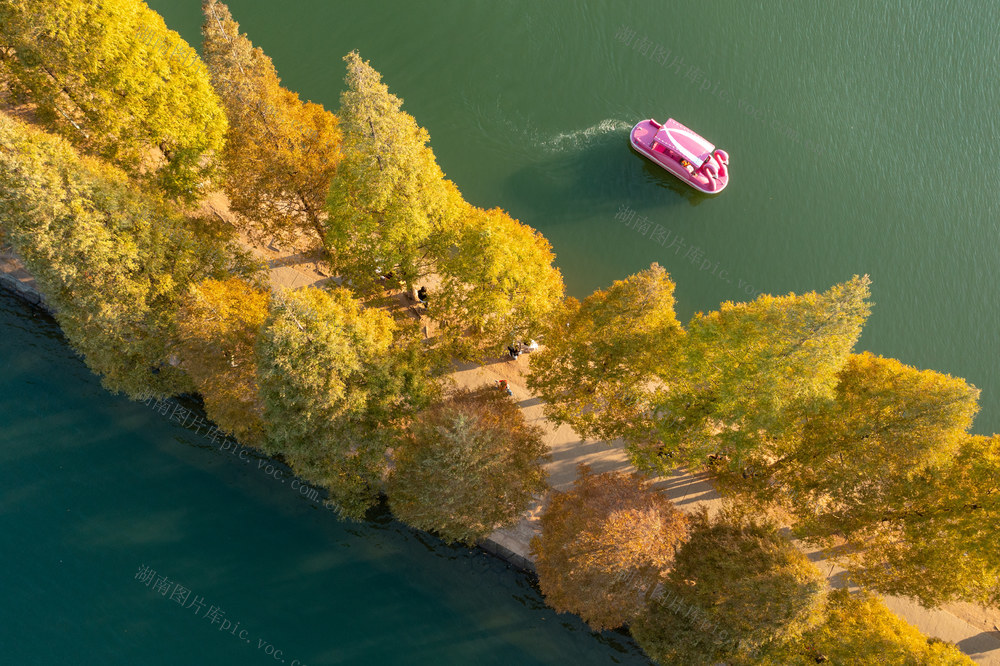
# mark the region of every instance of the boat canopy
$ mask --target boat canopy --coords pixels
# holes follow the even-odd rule
[[[699,168],[709,159],[716,147],[693,131],[672,119],[668,119],[655,134],[653,140],[662,145],[673,150],[692,163],[695,169]]]

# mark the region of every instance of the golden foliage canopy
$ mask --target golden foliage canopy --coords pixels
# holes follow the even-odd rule
[[[579,475],[571,489],[553,494],[541,519],[541,536],[531,541],[540,586],[548,604],[560,612],[576,612],[596,631],[620,626],[641,614],[654,591],[671,568],[676,551],[687,535],[687,518],[663,495],[650,487],[641,475],[610,472],[594,475],[586,465],[580,465]]]
[[[167,194],[193,198],[210,172],[212,155],[222,149],[226,127],[226,118],[210,83],[207,71],[194,50],[175,32],[167,28],[162,18],[140,0],[7,0],[0,4],[0,73],[11,81],[15,97],[37,104],[37,115],[46,125],[87,150],[132,172],[148,162],[150,148],[158,148],[167,160],[149,173]]]
[[[318,242],[325,243],[325,205],[330,184],[341,158],[341,134],[337,117],[318,104],[301,101],[297,94],[283,87],[272,62],[260,48],[255,48],[233,19],[227,6],[214,0],[203,0],[204,21],[203,28],[205,60],[214,86],[224,105],[229,122],[222,162],[224,174],[223,184],[232,209],[249,223],[245,230],[258,241],[270,236],[288,242],[300,231],[311,233]]]

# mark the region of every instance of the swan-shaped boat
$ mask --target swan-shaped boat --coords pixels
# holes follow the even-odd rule
[[[715,194],[722,191],[728,183],[728,154],[715,146],[693,131],[673,119],[669,119],[661,125],[651,118],[635,124],[630,134],[631,145],[640,153],[695,189],[708,194]]]

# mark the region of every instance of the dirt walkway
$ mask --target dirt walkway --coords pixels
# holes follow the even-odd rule
[[[551,488],[563,491],[571,486],[577,475],[577,465],[584,462],[597,472],[617,470],[629,472],[634,470],[627,458],[621,441],[585,441],[568,426],[557,426],[544,417],[542,400],[528,391],[525,380],[530,354],[523,354],[515,360],[504,357],[481,365],[456,363],[448,377],[458,387],[473,388],[506,380],[527,422],[540,426],[553,459],[546,465]],[[907,598],[883,597],[888,607],[926,634],[952,642],[981,665],[1000,666],[1000,609],[986,609],[970,604],[952,604],[938,610],[927,610]],[[244,238],[244,245],[268,262],[272,287],[276,289],[323,285],[336,280],[319,259],[319,253],[309,248],[307,239],[297,247],[279,248],[250,243]],[[656,478],[653,486],[662,489],[679,508],[692,511],[703,505],[712,513],[718,509],[721,498],[709,481],[708,474],[693,474],[676,469],[672,476]],[[539,519],[545,498],[532,505],[517,525],[492,533],[484,547],[499,552],[521,566],[531,567],[530,541],[539,531]],[[843,569],[822,560],[816,550],[800,545],[805,553],[827,573],[832,586],[843,586]],[[207,199],[211,211],[229,222],[233,220],[222,194]],[[416,307],[399,294],[400,302],[416,312]]]

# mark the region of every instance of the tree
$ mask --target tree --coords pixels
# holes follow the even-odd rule
[[[174,349],[180,360],[180,367],[191,377],[204,400],[206,413],[219,427],[246,444],[259,447],[263,444],[265,428],[257,381],[256,339],[268,315],[269,293],[242,279],[231,278],[223,281],[210,279],[190,287],[189,296],[178,312]]]
[[[719,475],[728,474],[738,480],[749,466],[761,464],[768,456],[780,455],[796,445],[805,416],[818,404],[832,396],[837,383],[837,372],[845,365],[870,311],[868,276],[855,278],[825,292],[777,297],[764,294],[751,303],[724,303],[716,313],[696,314],[690,323],[676,371],[664,380],[669,387],[654,404],[655,436],[631,442],[630,452],[639,467],[659,471],[684,463],[693,467],[704,465],[707,455],[724,455],[716,469]],[[668,462],[657,454],[670,451],[675,457]]]
[[[210,173],[210,156],[221,149],[227,122],[209,82],[207,71],[194,50],[174,31],[168,30],[161,17],[138,0],[9,0],[0,4],[0,74],[9,80],[16,98],[34,103],[38,117],[49,127],[84,148],[132,172],[149,162],[148,149],[158,148],[166,160],[149,173],[168,195],[195,196],[201,183]]]
[[[842,589],[831,592],[827,597],[823,623],[788,642],[772,645],[757,663],[763,666],[805,666],[821,662],[836,664],[861,664],[876,663],[888,666],[907,666],[911,664],[938,664],[944,666],[971,665],[975,663],[953,645],[928,638],[890,611],[876,596],[866,593],[852,594]]]
[[[512,218],[500,209],[484,210],[466,204],[460,207],[465,211],[433,243],[434,266],[441,281],[433,293],[430,314],[438,324],[439,348],[463,360],[478,360],[485,356],[495,356],[514,341],[538,338],[544,324],[563,298],[564,287],[559,269],[553,267],[554,256],[549,243],[540,233]]]
[[[176,314],[189,285],[207,278],[223,279],[232,274],[250,277],[260,268],[230,241],[225,230],[205,220],[187,219],[155,196],[135,188],[121,171],[92,158],[80,158],[67,142],[0,114],[0,223],[49,302],[57,311],[56,318],[71,344],[109,390],[124,392],[134,398],[148,396],[162,397],[191,389],[190,378],[170,361],[169,346]]]
[[[342,123],[344,156],[330,190],[328,244],[335,253],[339,273],[351,281],[354,288],[364,294],[376,291],[379,285],[378,274],[393,272],[411,292],[416,282],[431,270],[430,239],[432,234],[443,229],[460,210],[461,198],[454,186],[446,180],[427,143],[430,136],[410,115],[401,110],[402,100],[390,93],[377,72],[354,51],[343,58],[347,63],[346,89],[342,94],[338,115]]]
[[[525,423],[522,413],[510,399],[490,385],[476,390],[460,390],[418,414],[407,435],[400,439],[394,451],[394,471],[387,487],[390,508],[399,519],[416,528],[435,532],[448,542],[462,541],[470,544],[516,522],[528,507],[534,496],[545,491],[547,475],[540,462],[548,457],[540,428]]]
[[[251,223],[246,232],[257,239],[269,234],[287,242],[300,230],[307,231],[325,245],[325,207],[328,190],[340,159],[341,134],[337,118],[318,104],[302,102],[296,94],[282,87],[272,62],[260,48],[255,48],[233,19],[227,6],[214,0],[203,0],[204,23],[203,27],[205,59],[212,82],[224,105],[229,122],[222,162],[224,169],[223,185],[232,209]]]
[[[792,454],[771,463],[769,484],[784,495],[790,509],[798,519],[797,531],[805,538],[828,545],[838,544],[854,581],[885,593],[913,596],[930,606],[957,598],[990,603],[1000,602],[1000,560],[996,552],[997,528],[982,516],[996,505],[998,461],[996,438],[970,437],[967,433],[977,409],[978,390],[963,380],[929,370],[922,371],[893,360],[866,353],[851,356],[840,374],[834,401],[807,421],[801,444]]]
[[[531,544],[541,589],[548,604],[560,612],[576,612],[596,631],[620,626],[641,614],[653,593],[672,565],[677,548],[687,536],[687,518],[662,494],[650,488],[648,483],[641,475],[612,472],[594,475],[586,465],[580,465],[578,477],[570,491],[553,494],[541,521],[541,535],[533,539]]]
[[[660,663],[713,664],[723,660],[737,664],[751,659],[770,643],[789,641],[820,622],[825,593],[825,578],[800,551],[771,525],[758,523],[723,512],[712,522],[704,510],[693,517],[690,539],[680,548],[662,591],[630,627],[636,639],[649,656]]]
[[[662,377],[668,376],[684,334],[674,312],[674,283],[663,268],[654,262],[649,269],[613,284],[609,289],[595,292],[581,303],[569,298],[562,312],[557,316],[546,338],[546,348],[532,357],[528,386],[546,402],[545,415],[558,423],[568,423],[583,437],[613,439],[639,428],[645,421],[649,402]]]
[[[343,287],[327,292],[313,287],[286,292],[277,297],[257,344],[259,384],[267,428],[266,452],[281,454],[299,474],[328,488],[342,515],[359,519],[377,500],[386,466],[387,422],[382,429],[369,418],[372,409],[395,397],[387,394],[394,385],[386,383],[385,362],[390,353],[395,325],[384,311],[363,308]]]

